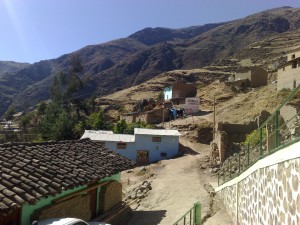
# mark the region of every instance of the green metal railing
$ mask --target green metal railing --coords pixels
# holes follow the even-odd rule
[[[255,131],[251,135],[247,142],[241,144],[241,149],[239,153],[235,154],[224,161],[218,174],[218,186],[230,180],[239,175],[259,160],[283,148],[296,142],[300,141],[300,112],[296,112],[284,119],[280,113],[286,105],[299,105],[300,109],[300,85],[292,91],[269,118]]]
[[[181,218],[176,221],[173,225],[200,225],[201,223],[201,205],[198,200],[196,203],[194,203],[193,207],[186,212]]]

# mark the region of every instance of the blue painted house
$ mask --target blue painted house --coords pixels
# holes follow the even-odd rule
[[[145,164],[162,160],[172,158],[178,155],[179,143],[179,138],[181,134],[176,130],[150,129],[134,128],[134,135],[122,134],[113,134],[103,133],[103,131],[94,131],[86,130],[82,138],[89,138],[92,140],[105,143],[105,147],[130,159],[134,160],[140,164]]]

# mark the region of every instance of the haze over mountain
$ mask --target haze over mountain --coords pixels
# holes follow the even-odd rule
[[[70,60],[72,56],[76,55],[81,59],[84,70],[81,76],[83,83],[83,89],[77,94],[86,97],[95,94],[99,96],[106,95],[144,82],[158,75],[163,72],[178,69],[188,69],[212,66],[229,66],[233,71],[241,69],[243,60],[250,60],[250,64],[260,65],[266,68],[280,64],[282,56],[289,47],[299,45],[300,31],[300,8],[283,7],[254,14],[244,18],[228,22],[178,29],[158,28],[146,28],[125,38],[114,40],[103,44],[87,46],[73,53],[65,55],[55,59],[41,61],[33,64],[24,64],[0,62],[0,116],[4,113],[9,106],[13,106],[19,111],[35,105],[40,101],[50,99],[50,93],[49,88],[52,84],[53,76],[61,71],[66,71],[70,66]]]

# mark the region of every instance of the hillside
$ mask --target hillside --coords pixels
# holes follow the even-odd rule
[[[156,28],[147,28],[137,32],[125,38],[112,41],[102,44],[85,47],[73,53],[55,59],[38,62],[28,66],[15,72],[11,71],[0,77],[0,116],[10,105],[14,105],[17,110],[22,110],[50,97],[49,90],[54,75],[61,71],[66,71],[70,66],[70,60],[72,56],[76,55],[81,59],[84,70],[81,78],[84,82],[83,89],[77,94],[87,97],[92,94],[102,96],[143,83],[166,71],[203,68],[213,71],[233,72],[252,65],[261,65],[266,68],[275,69],[283,61],[282,56],[290,48],[299,44],[300,9],[285,7],[262,12],[237,20],[224,23],[214,24],[178,29]],[[202,73],[203,79],[213,81],[210,74]]]

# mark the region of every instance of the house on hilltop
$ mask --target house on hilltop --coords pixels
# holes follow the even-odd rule
[[[277,80],[277,90],[280,90],[284,88],[293,89],[297,87],[300,83],[300,47],[299,47],[287,53],[287,62],[278,69]]]
[[[102,144],[86,139],[72,141],[49,142],[39,143],[13,143],[0,145],[0,177],[0,224],[30,225],[33,220],[40,220],[49,218],[68,217],[73,217],[80,218],[84,220],[90,220],[108,211],[113,207],[120,203],[122,199],[122,187],[120,183],[120,172],[133,167],[134,162],[105,148]]]
[[[226,84],[229,85],[241,87],[249,87],[254,88],[266,85],[268,84],[268,72],[262,68],[260,67],[253,67],[248,70],[249,71],[234,74]]]
[[[165,159],[172,158],[178,155],[179,145],[179,137],[181,134],[176,130],[150,129],[134,128],[134,135],[122,134],[109,134],[97,133],[97,131],[86,130],[82,137],[83,138],[89,138],[95,141],[104,143],[105,147],[130,159],[135,161],[140,164],[145,164]]]

